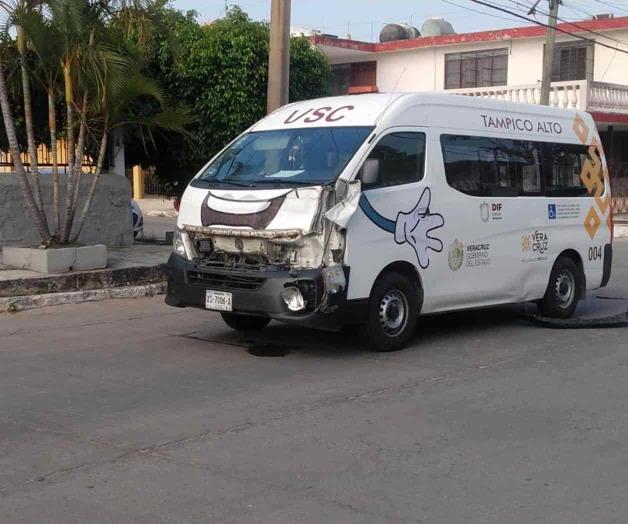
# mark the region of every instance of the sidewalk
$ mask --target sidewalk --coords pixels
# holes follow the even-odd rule
[[[163,293],[165,288],[166,274],[165,264],[171,251],[171,245],[147,244],[137,243],[133,246],[121,248],[108,248],[108,265],[106,269],[58,274],[43,274],[27,270],[13,269],[3,265],[0,256],[0,313],[68,303],[76,303],[122,297],[146,296]]]
[[[136,201],[145,217],[177,217],[177,212],[174,208],[174,199],[170,199],[166,197],[154,196],[150,196],[150,195]]]
[[[628,214],[619,214],[614,216],[614,238],[628,238]]]

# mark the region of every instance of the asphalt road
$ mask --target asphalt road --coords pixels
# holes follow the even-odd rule
[[[411,348],[390,355],[365,352],[347,333],[332,335],[273,325],[258,337],[241,337],[225,328],[216,314],[167,308],[158,297],[60,307],[0,316],[0,522],[5,523],[376,523],[421,522],[432,524],[626,523],[628,510],[628,329],[554,330],[529,325],[510,308],[426,318]],[[603,294],[628,298],[628,241],[617,245],[613,281]]]

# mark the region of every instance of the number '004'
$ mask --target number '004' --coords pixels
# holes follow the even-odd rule
[[[593,247],[589,247],[588,254],[589,261],[594,261],[603,259],[602,258],[602,247],[600,246],[591,246]]]

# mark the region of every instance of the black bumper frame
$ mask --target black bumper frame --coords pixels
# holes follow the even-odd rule
[[[365,322],[369,299],[359,300],[347,300],[346,291],[328,296],[324,307],[320,307],[325,294],[322,269],[308,269],[296,271],[278,270],[259,271],[221,268],[208,268],[172,253],[167,263],[168,275],[167,304],[176,307],[191,307],[205,309],[206,289],[232,292],[234,313],[266,317],[280,321],[333,331],[342,328],[343,324]],[[306,310],[301,312],[290,312],[279,293],[288,285],[293,285],[302,288],[308,300]],[[349,281],[350,269],[345,267],[345,279]],[[191,275],[198,277],[192,280]]]

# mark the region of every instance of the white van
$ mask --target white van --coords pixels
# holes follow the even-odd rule
[[[399,349],[413,336],[419,315],[534,300],[546,316],[569,318],[585,291],[605,286],[610,277],[612,250],[612,220],[608,172],[598,133],[590,115],[576,111],[451,95],[450,94],[369,94],[318,99],[284,106],[246,130],[206,165],[191,182],[182,199],[169,270],[167,304],[218,310],[232,329],[261,329],[272,319],[334,330],[348,323],[363,323],[366,338],[377,351]]]

